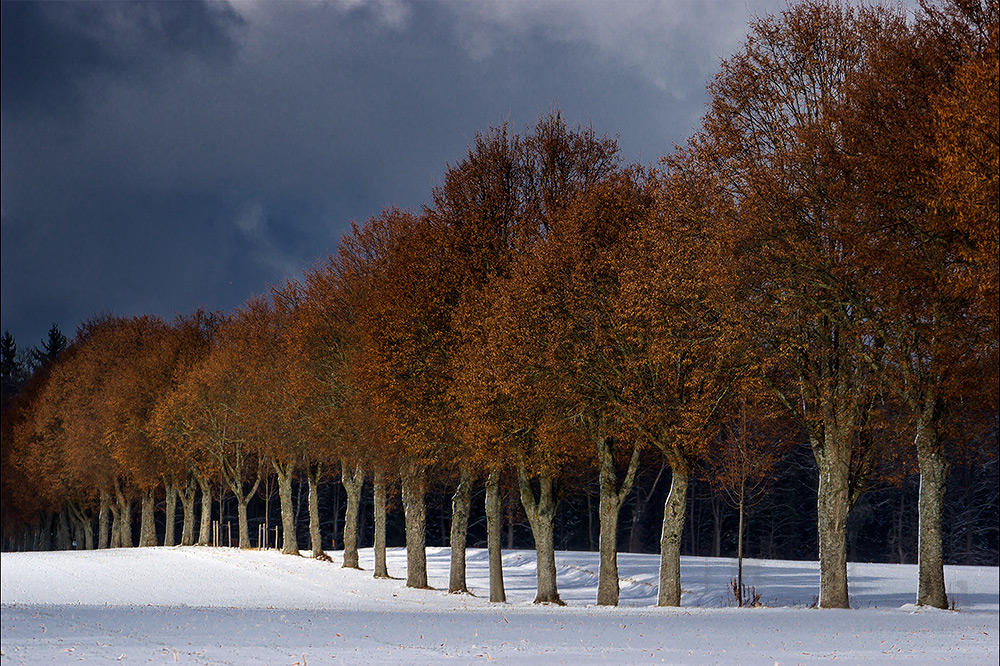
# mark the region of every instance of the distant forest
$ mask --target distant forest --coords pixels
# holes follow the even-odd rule
[[[68,341],[56,327],[34,353],[19,352],[13,336],[3,335],[2,524],[4,550],[190,545],[270,546],[329,560],[328,549],[342,550],[344,567],[358,567],[358,547],[374,545],[376,577],[387,577],[385,547],[406,544],[408,586],[427,587],[426,545],[451,547],[450,592],[466,592],[465,547],[488,548],[491,601],[505,601],[501,549],[532,548],[538,553],[538,602],[559,603],[555,549],[600,550],[598,605],[618,603],[617,550],[660,553],[659,606],[680,605],[680,554],[820,560],[819,607],[849,607],[847,561],[919,562],[913,586],[917,604],[947,608],[944,563],[997,565],[1000,539],[998,296],[998,6],[995,0],[947,0],[908,17],[893,8],[809,0],[753,22],[745,42],[709,83],[710,103],[699,131],[653,167],[626,163],[613,138],[566,124],[557,109],[520,132],[503,122],[478,134],[419,211],[390,208],[353,228],[330,257],[232,312],[197,312],[168,321],[154,316],[95,316]],[[744,582],[735,578],[733,596],[742,603]]]

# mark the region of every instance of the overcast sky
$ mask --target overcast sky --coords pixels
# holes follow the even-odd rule
[[[363,221],[389,205],[419,209],[451,163],[463,158],[470,138],[505,119],[519,132],[557,105],[570,124],[592,124],[597,132],[617,135],[625,158],[651,164],[691,134],[706,107],[705,87],[722,58],[739,47],[751,16],[781,10],[780,0],[673,0],[661,2],[351,2],[150,3],[2,3],[2,328],[12,331],[22,348],[39,343],[53,322],[71,337],[81,322],[100,313],[175,315],[203,307],[229,310],[328,255],[352,220]]]

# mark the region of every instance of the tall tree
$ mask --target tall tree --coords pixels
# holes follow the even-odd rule
[[[492,460],[514,461],[520,495],[533,532],[539,564],[537,602],[560,602],[555,577],[552,525],[561,492],[560,485],[581,442],[579,433],[571,432],[572,406],[559,398],[572,384],[572,346],[567,337],[573,329],[570,275],[583,246],[590,242],[600,246],[592,229],[584,229],[585,211],[574,217],[567,211],[617,170],[619,158],[615,142],[586,128],[569,129],[557,111],[542,118],[520,143],[519,167],[500,172],[519,174],[510,193],[501,188],[490,192],[506,204],[499,222],[487,228],[491,240],[501,231],[507,247],[518,248],[518,255],[510,259],[482,253],[502,268],[469,301],[484,304],[482,321],[464,315],[463,321],[466,338],[459,384],[465,411],[481,414],[467,420],[473,432],[490,433],[479,439],[498,443]],[[581,320],[579,331],[588,329]]]
[[[443,449],[454,437],[450,425],[452,414],[448,358],[453,332],[451,325],[453,269],[445,260],[444,246],[437,228],[421,216],[394,210],[369,223],[386,228],[386,243],[379,265],[367,287],[367,299],[357,314],[363,341],[359,374],[372,399],[375,417],[383,424],[386,443],[395,450],[398,458],[406,526],[408,561],[407,585],[413,587],[427,587],[425,522],[428,475]]]
[[[925,8],[915,25],[894,21],[869,43],[865,67],[854,76],[839,114],[844,141],[829,148],[826,160],[841,164],[855,186],[854,198],[863,205],[864,239],[856,256],[869,268],[871,278],[866,286],[872,303],[860,302],[881,344],[881,371],[913,419],[915,452],[921,477],[919,507],[920,539],[918,604],[946,607],[941,529],[948,464],[946,447],[949,418],[960,417],[975,393],[996,404],[996,392],[971,387],[996,385],[997,114],[969,115],[970,108],[997,95],[997,5],[972,2]]]
[[[658,602],[662,607],[681,604],[680,550],[687,509],[690,478],[715,437],[722,414],[721,408],[733,382],[732,368],[742,362],[742,353],[727,333],[718,297],[727,292],[724,265],[712,226],[728,209],[728,200],[688,154],[677,154],[668,165],[669,173],[658,182],[656,205],[631,231],[619,259],[620,292],[614,302],[624,360],[618,409],[630,432],[660,450],[670,471],[670,489],[665,501],[660,540],[661,557]]]
[[[701,157],[736,203],[735,214],[720,223],[728,236],[732,268],[741,279],[731,321],[743,324],[751,346],[780,362],[769,371],[772,386],[805,429],[819,469],[818,522],[821,578],[820,605],[825,608],[848,607],[846,531],[848,515],[863,491],[876,457],[876,446],[860,433],[881,378],[870,367],[872,330],[860,307],[868,271],[855,257],[859,211],[846,173],[823,158],[825,148],[842,141],[832,111],[845,97],[848,78],[863,67],[867,44],[900,17],[876,8],[854,9],[830,2],[810,1],[792,6],[780,16],[755,21],[744,47],[725,63],[710,88],[712,103],[701,134],[695,139]]]
[[[248,424],[255,418],[243,384],[253,375],[254,313],[252,303],[246,309],[223,319],[214,337],[213,346],[203,361],[190,371],[171,397],[170,420],[183,425],[180,430],[192,450],[207,454],[201,461],[204,465],[198,479],[203,494],[202,526],[198,543],[207,543],[207,525],[211,503],[211,479],[220,474],[237,501],[239,544],[241,548],[250,548],[247,514],[247,505],[261,482],[262,460],[257,441],[248,434]]]

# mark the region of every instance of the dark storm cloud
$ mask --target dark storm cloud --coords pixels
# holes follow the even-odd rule
[[[519,131],[557,104],[571,123],[593,124],[597,131],[618,134],[625,157],[651,163],[689,136],[704,108],[704,87],[721,57],[737,46],[754,6],[733,2],[585,2],[421,3],[383,2],[202,4],[198,3],[3,3],[2,292],[3,324],[24,344],[36,343],[53,320],[70,333],[81,320],[101,312],[174,314],[200,306],[233,309],[250,294],[292,276],[333,249],[352,219],[363,220],[388,205],[421,206],[449,163],[461,159],[471,136],[506,118]]]
[[[148,75],[158,59],[186,54],[201,58],[226,57],[234,48],[229,32],[243,23],[238,14],[225,5],[190,2],[168,3],[11,2],[3,4],[2,25],[2,100],[4,114],[76,112],[82,87],[95,76]]]

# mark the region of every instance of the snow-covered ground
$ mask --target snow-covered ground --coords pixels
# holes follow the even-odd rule
[[[809,607],[816,599],[819,576],[816,562],[745,561],[745,582],[756,587],[766,608],[737,609],[727,599],[728,582],[735,574],[734,560],[685,557],[682,562],[683,608],[655,608],[658,556],[621,554],[622,604],[619,608],[595,608],[598,560],[595,553],[558,552],[559,589],[568,607],[534,606],[534,552],[509,550],[503,557],[508,604],[488,604],[488,568],[485,550],[469,551],[469,582],[476,596],[446,594],[450,551],[439,547],[428,550],[431,590],[407,590],[403,580],[373,580],[373,551],[362,550],[362,571],[346,570],[335,564],[265,552],[217,548],[182,547],[81,552],[3,553],[0,574],[2,664],[122,663],[127,664],[416,664],[497,662],[503,664],[809,664],[828,663],[873,664],[896,660],[908,663],[996,664],[1000,651],[1000,579],[994,567],[946,567],[946,583],[959,612],[914,609],[916,566],[850,564],[852,610],[821,610]],[[390,574],[405,577],[405,549],[389,550]]]

